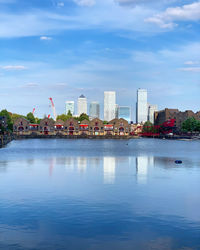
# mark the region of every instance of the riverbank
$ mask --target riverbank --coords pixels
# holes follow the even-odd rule
[[[0,148],[6,145],[11,142],[14,138],[13,135],[0,135]]]
[[[99,136],[91,135],[65,135],[61,134],[53,135],[48,135],[40,134],[42,135],[35,134],[31,134],[33,135],[16,135],[15,134],[14,139],[18,140],[21,139],[127,139],[135,139],[140,137],[138,136],[128,136],[110,135],[97,135]]]

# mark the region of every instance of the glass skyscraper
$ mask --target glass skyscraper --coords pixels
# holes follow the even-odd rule
[[[118,114],[118,118],[122,118],[128,121],[129,123],[131,120],[131,108],[128,106],[119,106],[118,111],[119,109]]]
[[[116,92],[114,91],[105,91],[104,94],[104,119],[105,121],[109,121],[115,118],[116,106]]]
[[[89,115],[91,119],[98,118],[100,117],[100,104],[97,102],[91,102],[90,104],[89,111]]]
[[[79,117],[82,113],[87,114],[87,100],[85,96],[83,95],[81,95],[78,99],[78,115]]]
[[[148,112],[147,95],[147,90],[145,89],[138,89],[137,92],[137,96],[136,113],[136,122],[139,123],[143,123],[147,121],[148,119]]]
[[[65,107],[65,111],[66,115],[67,115],[69,111],[70,111],[73,116],[74,114],[74,110],[75,112],[74,107],[74,101],[66,101]]]

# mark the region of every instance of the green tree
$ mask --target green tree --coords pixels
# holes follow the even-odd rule
[[[9,131],[13,131],[13,123],[11,117],[11,113],[10,113],[5,109],[0,112],[0,116],[2,116],[6,117],[7,121],[7,125],[9,125],[7,127]]]
[[[154,126],[153,125],[150,121],[146,121],[143,126],[143,128],[142,132],[145,133],[151,133],[156,132],[154,130]]]
[[[67,114],[67,116],[72,117],[72,114],[70,110],[69,110]]]
[[[78,121],[80,121],[80,122],[84,120],[88,120],[89,122],[89,116],[87,114],[83,113],[78,117]]]
[[[62,114],[57,116],[57,120],[60,120],[65,121],[71,118],[73,116],[66,114],[68,115]]]
[[[36,123],[36,120],[32,112],[29,112],[26,117],[27,121],[28,119],[30,123]]]
[[[199,121],[198,121],[193,117],[191,117],[189,118],[182,123],[182,130],[186,132],[200,131],[199,130],[200,126]]]

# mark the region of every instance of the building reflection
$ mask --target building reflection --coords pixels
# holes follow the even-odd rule
[[[139,156],[137,157],[136,158],[136,174],[138,183],[142,184],[146,184],[149,172],[150,172],[151,167],[155,166],[154,165],[154,158],[152,155],[151,157],[147,156]]]
[[[114,157],[104,157],[104,184],[114,184],[115,180],[116,163],[116,158]]]
[[[82,173],[86,171],[87,167],[87,158],[85,157],[78,157],[77,160],[77,167],[78,171]]]

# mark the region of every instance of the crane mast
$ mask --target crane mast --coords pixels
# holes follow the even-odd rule
[[[49,99],[51,103],[53,113],[54,117],[55,122],[57,118],[57,116],[55,106],[52,98],[49,98]]]

